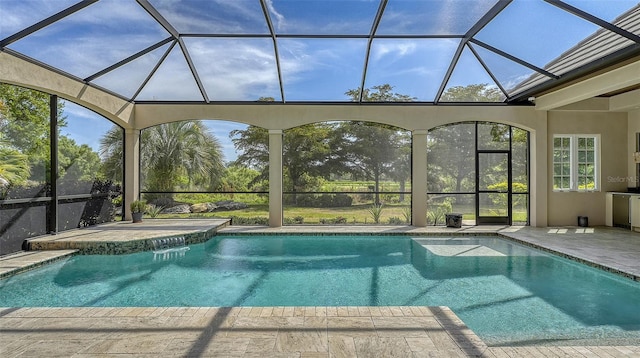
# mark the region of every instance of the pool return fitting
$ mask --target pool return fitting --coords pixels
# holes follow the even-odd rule
[[[154,260],[166,260],[179,257],[184,257],[186,252],[191,249],[185,245],[185,238],[183,236],[179,237],[156,239],[152,239],[153,247]]]

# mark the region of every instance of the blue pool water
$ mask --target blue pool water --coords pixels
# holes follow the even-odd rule
[[[190,251],[158,255],[148,252],[116,256],[78,256],[0,281],[0,307],[48,306],[351,306],[406,305],[448,306],[471,328],[490,345],[544,343],[583,340],[589,343],[640,344],[640,283],[497,238],[421,238],[414,240],[408,237],[322,236],[281,237],[263,236],[219,236],[204,244],[190,246]]]

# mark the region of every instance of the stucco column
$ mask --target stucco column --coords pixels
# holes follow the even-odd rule
[[[130,209],[130,203],[139,198],[140,189],[139,185],[140,173],[140,129],[125,129],[124,140],[124,183],[124,205],[123,209],[125,214],[124,219],[127,220],[132,220]]]
[[[530,198],[530,225],[538,227],[546,227],[548,222],[547,197],[549,188],[548,183],[551,178],[553,171],[548,165],[548,124],[547,111],[537,111],[536,130],[530,132]]]
[[[423,227],[427,226],[427,134],[428,130],[414,130],[412,133],[412,216],[412,225],[418,227]]]
[[[282,164],[283,130],[269,130],[269,227],[278,227],[282,226],[283,218],[283,203],[282,198],[283,182],[282,173],[283,169]]]

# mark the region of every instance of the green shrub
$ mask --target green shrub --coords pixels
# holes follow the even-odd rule
[[[383,205],[384,204],[381,203],[377,204],[373,204],[368,210],[372,217],[374,221],[374,223],[379,224],[383,209]]]
[[[402,214],[405,220],[405,223],[411,223],[412,218],[412,214],[411,207],[407,206],[408,207],[403,207],[402,212]]]
[[[284,219],[284,223],[287,224],[303,224],[304,222],[304,217],[300,216],[296,216],[292,218],[286,217]]]
[[[320,223],[323,224],[345,224],[347,223],[347,219],[346,217],[338,216],[338,217],[330,219],[323,219],[325,218],[320,219]]]
[[[152,218],[156,218],[161,212],[164,208],[164,207],[156,205],[151,204],[147,206],[147,211],[148,215]]]
[[[231,225],[268,225],[268,218],[266,217],[248,217],[232,216],[230,217],[231,221]]]
[[[131,202],[130,206],[131,212],[135,213],[140,212],[145,212],[147,206],[146,201],[138,200],[134,200],[136,201]]]
[[[433,204],[428,206],[427,211],[428,209],[427,216],[427,221],[437,227],[439,221],[442,220],[443,225],[444,223],[446,214],[452,212],[452,204],[450,199],[446,199],[440,204]]]
[[[390,217],[388,220],[390,225],[404,225],[406,221],[398,217]]]

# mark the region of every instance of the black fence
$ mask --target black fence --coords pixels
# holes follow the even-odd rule
[[[62,182],[58,183],[60,194],[57,199],[51,196],[51,190],[49,185],[42,185],[35,187],[18,187],[8,188],[0,194],[0,237],[0,255],[5,255],[22,250],[23,242],[27,239],[37,236],[113,221],[121,212],[121,200],[117,200],[122,194],[120,186],[108,181],[97,181],[86,181]]]

